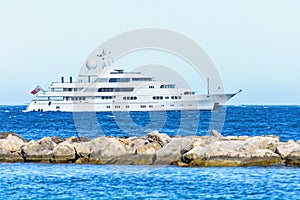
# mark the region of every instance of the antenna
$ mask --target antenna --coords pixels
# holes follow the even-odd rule
[[[108,52],[104,49],[103,49],[101,54],[99,54],[96,56],[102,58],[102,67],[103,69],[110,66],[111,64],[110,56],[111,52]]]
[[[210,87],[209,82],[209,78],[207,78],[207,94],[210,95],[210,88],[209,90]]]

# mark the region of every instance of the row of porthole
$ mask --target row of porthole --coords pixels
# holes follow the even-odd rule
[[[152,96],[153,100],[163,100],[163,96],[153,96],[153,98]],[[181,99],[181,96],[171,96],[171,99],[174,100]],[[165,99],[169,99],[170,97],[169,96],[165,96]]]
[[[148,106],[144,105],[140,105],[140,108],[145,108]],[[116,104],[115,108],[121,108],[121,106],[117,105]],[[109,105],[107,105],[106,108],[109,109],[112,107]],[[149,105],[149,108],[153,108],[153,105]],[[173,107],[176,105],[172,104],[169,106]],[[126,108],[129,108],[129,105],[126,105]],[[166,105],[161,105],[161,107],[164,107]],[[181,108],[183,105],[184,104],[180,104]],[[190,104],[187,106],[192,106],[192,104]]]
[[[37,112],[43,112],[43,109],[37,109]],[[60,106],[56,106],[56,109],[59,110],[60,109]],[[35,112],[36,110],[35,109],[33,109],[33,112]],[[49,102],[50,103],[50,102]],[[51,104],[50,105],[51,105]]]

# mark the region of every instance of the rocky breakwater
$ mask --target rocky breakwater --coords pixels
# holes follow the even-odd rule
[[[282,142],[278,136],[230,136],[224,137],[219,133],[213,130],[211,136],[198,136],[176,137],[170,138],[168,135],[154,131],[143,137],[118,138],[112,137],[100,137],[90,140],[86,138],[81,138],[73,137],[65,139],[58,137],[47,137],[37,141],[28,141],[16,134],[8,132],[0,133],[0,162],[34,162],[53,163],[104,164],[122,164],[145,165],[163,165],[196,166],[268,166],[277,165],[300,166],[300,141],[292,141]]]

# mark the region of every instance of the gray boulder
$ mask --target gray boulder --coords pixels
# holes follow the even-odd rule
[[[0,150],[0,162],[12,163],[17,162],[22,162],[25,160],[19,155],[21,154],[16,153],[12,153],[8,151],[1,149]]]
[[[246,151],[251,152],[252,152],[257,149],[268,149],[274,152],[275,152],[276,149],[280,141],[280,138],[277,136],[253,136],[255,137],[250,137],[244,141],[244,144],[240,147]]]
[[[97,144],[92,146],[90,157],[90,161],[91,163],[100,164],[124,164],[133,163],[133,159],[137,159],[131,155],[135,154],[134,149],[135,148],[131,148],[127,145],[122,144],[118,139],[114,138],[96,138],[96,140],[90,142]]]
[[[91,150],[92,146],[90,142],[82,142],[78,143],[72,143],[72,144],[74,147],[76,155],[77,158],[76,163],[80,164],[84,163],[88,163],[90,158]]]
[[[279,156],[269,149],[266,148],[272,147],[273,148],[272,144],[277,140],[266,138],[256,138],[252,140],[247,139],[245,140],[229,140],[225,139],[213,140],[209,143],[204,143],[204,145],[197,146],[182,156],[182,161],[190,166],[246,166],[259,165],[264,166],[280,164],[283,162]],[[260,149],[261,146],[265,147],[264,149]]]
[[[148,138],[150,142],[156,142],[162,147],[163,147],[172,140],[171,139],[167,134],[164,134],[158,132],[158,131],[154,131],[148,134]]]
[[[25,140],[17,134],[9,132],[5,132],[0,134],[0,162],[22,162],[24,161],[23,158],[20,153],[20,147],[26,143],[26,140]]]
[[[300,144],[297,143],[292,140],[290,140],[286,142],[280,142],[277,147],[275,152],[278,154],[284,159],[295,149],[299,147],[300,147]]]
[[[211,132],[212,132],[212,136],[214,137],[221,138],[223,137],[221,133],[213,129]]]
[[[31,141],[21,146],[21,152],[23,159],[24,157],[25,162],[51,162],[51,161],[53,157],[53,150],[56,145],[57,144],[53,142],[50,137],[47,137],[37,141]]]
[[[200,146],[196,147],[182,156],[182,161],[192,166],[242,166],[245,159],[249,159],[251,155],[245,151],[241,151],[240,148],[244,141],[234,140],[236,141],[226,141],[216,140],[211,143],[204,146]]]
[[[1,149],[5,151],[12,152],[18,152],[20,151],[20,147],[26,143],[24,139],[17,135],[12,133],[2,133],[0,139],[0,149]],[[5,134],[5,138],[4,136]]]
[[[0,141],[1,139],[5,139],[9,136],[13,136],[16,137],[20,139],[24,142],[28,142],[29,141],[23,138],[17,134],[12,132],[3,132],[1,133],[0,134]]]
[[[197,139],[193,137],[182,137],[180,138],[174,138],[160,150],[156,151],[153,164],[159,165],[163,165],[178,164],[178,162],[181,162],[181,156],[185,153],[191,150],[194,144],[194,143]]]
[[[292,151],[292,152],[287,155],[286,160],[286,164],[292,166],[300,166],[300,147],[297,147],[297,148]]]
[[[249,166],[267,166],[278,165],[282,165],[283,163],[283,161],[279,155],[268,149],[257,149],[252,153],[251,158],[251,159],[246,162],[246,165]]]
[[[53,157],[51,160],[52,162],[57,163],[71,163],[75,162],[76,158],[76,156],[75,149],[73,145],[66,141],[61,143],[54,147],[53,152]]]
[[[51,137],[51,139],[54,143],[58,144],[63,142],[63,138],[59,136],[55,136]]]

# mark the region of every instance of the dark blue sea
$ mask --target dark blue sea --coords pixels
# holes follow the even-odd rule
[[[102,165],[48,164],[15,163],[17,164],[0,164],[0,199],[109,199],[113,198],[132,199],[263,199],[300,199],[300,167],[296,168],[280,166],[275,167],[201,168],[184,168],[172,166],[122,166]],[[157,112],[149,113],[145,112],[115,113],[111,112],[103,113],[88,113],[38,112],[23,112],[25,106],[0,106],[0,132],[9,131],[14,132],[29,140],[36,140],[48,136],[59,136],[66,138],[74,135],[79,137],[84,136],[91,138],[106,135],[120,137],[142,136],[154,130],[166,133],[171,136],[200,135],[209,135],[211,129],[217,129],[224,135],[278,135],[283,141],[292,140],[300,140],[300,106],[229,106],[216,112],[205,111],[201,112],[190,111],[178,112]]]

